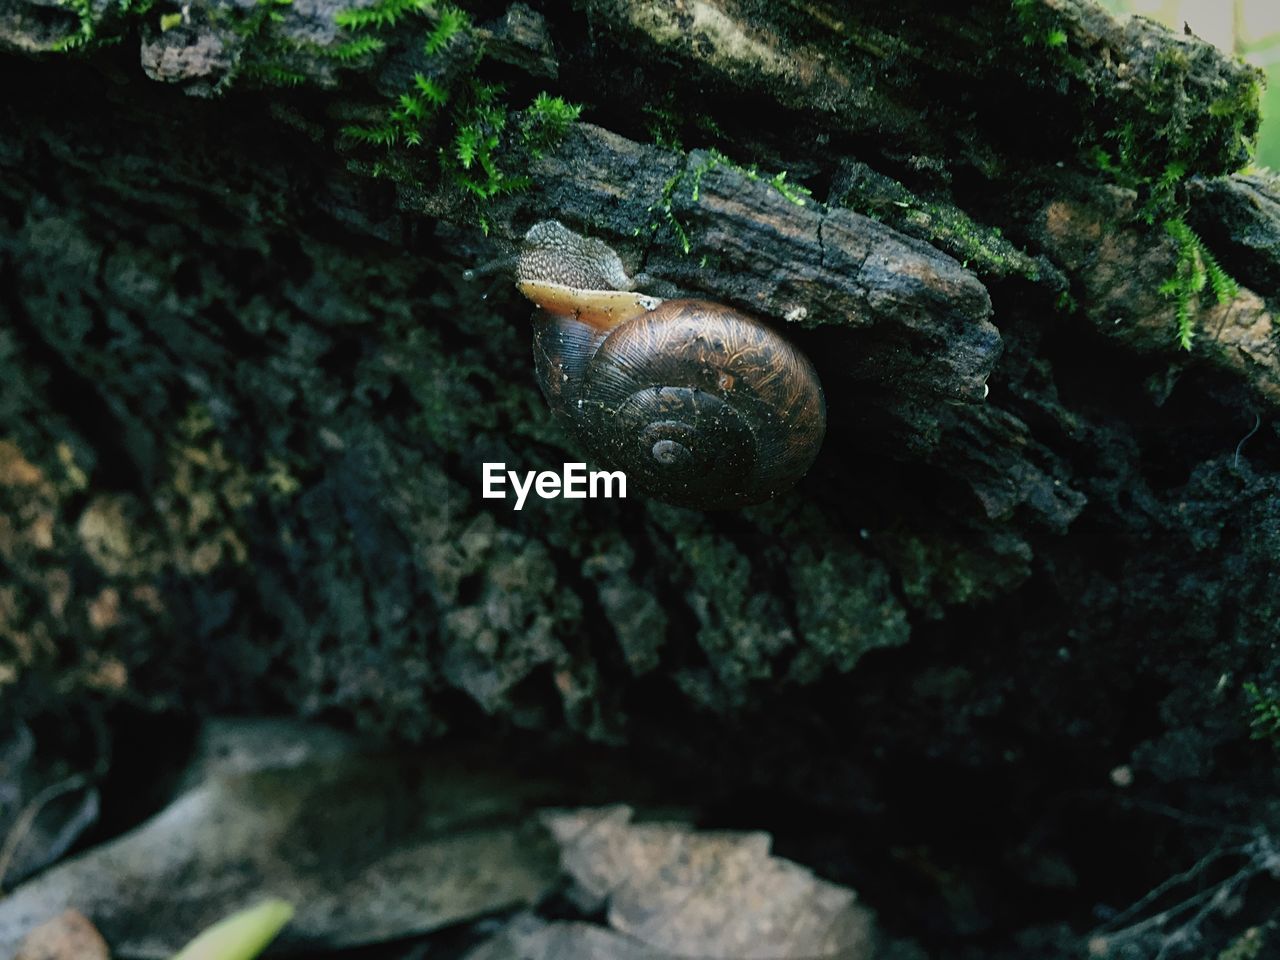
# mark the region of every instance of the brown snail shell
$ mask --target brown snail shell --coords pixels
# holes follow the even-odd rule
[[[768,500],[793,486],[804,475],[819,451],[825,430],[825,403],[815,370],[802,353],[769,326],[728,306],[694,299],[662,300],[598,285],[631,285],[614,253],[598,241],[587,241],[551,220],[530,230],[537,256],[527,261],[523,253],[517,269],[520,289],[540,306],[533,320],[536,377],[553,411],[569,424],[585,448],[606,468],[623,470],[635,489],[668,503],[705,509],[743,506]],[[557,260],[547,249],[560,250],[566,266],[557,274]]]

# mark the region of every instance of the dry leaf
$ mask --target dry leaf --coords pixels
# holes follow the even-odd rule
[[[587,912],[606,906],[610,930],[584,923],[544,923],[527,917],[508,927],[499,937],[475,951],[469,960],[512,960],[516,958],[628,960],[865,960],[873,955],[872,917],[853,891],[818,878],[801,865],[770,855],[770,837],[763,833],[699,832],[685,824],[631,824],[632,811],[627,807],[548,812],[542,818],[561,847],[561,866],[574,879],[576,900]]]
[[[300,724],[244,723],[213,727],[187,790],[159,814],[133,832],[42,873],[0,901],[0,957],[10,956],[26,931],[71,905],[91,916],[119,954],[142,958],[169,957],[202,928],[253,902],[275,896],[298,905],[296,916],[279,941],[280,948],[311,951],[407,937],[493,911],[534,903],[547,890],[556,876],[555,851],[541,834],[525,825],[531,785],[515,776],[476,772],[473,757],[434,761],[419,754],[371,753],[368,745]]]

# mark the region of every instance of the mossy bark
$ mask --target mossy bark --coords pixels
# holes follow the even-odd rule
[[[1272,765],[1263,745],[1250,745],[1240,682],[1280,683],[1273,647],[1280,606],[1273,561],[1280,552],[1280,355],[1276,332],[1280,192],[1267,176],[1231,177],[1256,126],[1256,75],[1200,43],[1137,20],[1122,28],[1085,2],[860,5],[733,2],[476,6],[473,25],[432,58],[420,47],[437,14],[411,15],[379,34],[385,47],[351,64],[325,54],[351,38],[333,24],[341,3],[298,1],[263,20],[256,5],[194,4],[164,30],[160,5],[134,17],[103,6],[95,36],[123,38],[73,55],[46,52],[81,22],[69,8],[0,0],[4,89],[31,91],[0,104],[0,684],[9,718],[127,703],[155,713],[284,708],[420,740],[456,729],[515,727],[604,741],[665,765],[675,793],[693,777],[839,820],[827,846],[796,830],[812,861],[855,884],[890,926],[937,944],[979,934],[1019,957],[1072,947],[1095,903],[1119,903],[1193,857],[1205,839],[1160,809],[1242,825],[1265,821]],[[603,237],[659,284],[744,306],[785,327],[817,364],[830,404],[828,441],[811,474],[792,495],[746,511],[707,515],[643,501],[491,503],[480,498],[481,463],[544,470],[578,454],[545,409],[531,375],[527,310],[502,279],[466,283],[461,270],[499,254],[535,220],[552,216]],[[584,105],[584,124],[531,153],[512,112],[496,162],[527,187],[478,200],[458,178],[452,140],[386,149],[355,144],[341,129],[376,117],[424,69],[464,100],[474,77],[501,82],[513,112],[543,88]],[[1192,352],[1177,349],[1173,303],[1158,291],[1180,255],[1160,220],[1190,222],[1243,289],[1231,304],[1204,303]],[[1129,851],[1142,868],[1101,868],[1106,843]],[[814,193],[802,206],[770,181],[781,171]],[[468,120],[443,113],[425,132],[452,137]],[[1107,779],[1119,767],[1135,779],[1126,792]]]

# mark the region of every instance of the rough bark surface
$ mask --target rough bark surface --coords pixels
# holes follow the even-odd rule
[[[421,40],[441,19],[434,7],[377,31],[382,47],[344,60],[338,0],[170,5],[0,3],[0,345],[0,687],[6,719],[126,704],[152,713],[283,708],[420,740],[456,729],[515,727],[606,742],[671,776],[671,789],[740,797],[731,817],[772,817],[783,852],[856,887],[888,928],[939,956],[1053,956],[1076,949],[1100,910],[1122,907],[1218,839],[1196,822],[1274,831],[1272,757],[1250,740],[1241,681],[1278,682],[1280,405],[1280,188],[1267,174],[1238,175],[1257,121],[1254,71],[1138,18],[1121,26],[1086,1],[836,4],[712,0],[472,5],[473,26],[427,54]],[[829,436],[813,471],[791,496],[741,512],[708,515],[645,502],[484,502],[481,463],[543,470],[577,454],[536,393],[524,305],[499,275],[467,283],[461,272],[504,254],[531,223],[550,216],[605,239],[657,289],[733,303],[783,327],[815,362],[829,398]],[[514,112],[498,136],[504,173],[524,188],[477,200],[452,152],[467,117],[441,112],[420,147],[359,145],[343,128],[382,121],[417,73],[439,83],[463,112],[481,76],[514,111],[544,89],[584,105],[583,122],[531,149]],[[1187,261],[1168,221],[1188,223],[1240,289],[1224,303],[1193,297],[1194,349],[1178,349],[1175,300],[1160,289]],[[80,53],[53,49],[88,28]],[[1253,904],[1247,922],[1275,921]]]

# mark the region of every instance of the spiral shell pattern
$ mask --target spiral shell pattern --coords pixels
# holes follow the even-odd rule
[[[709,302],[677,299],[668,301],[605,332],[572,318],[540,312],[535,318],[534,352],[537,376],[552,409],[571,423],[582,442],[605,467],[624,470],[635,486],[647,494],[670,503],[704,509],[736,507],[765,501],[790,488],[803,476],[818,453],[825,430],[825,405],[818,377],[806,357],[768,326],[731,308]]]

